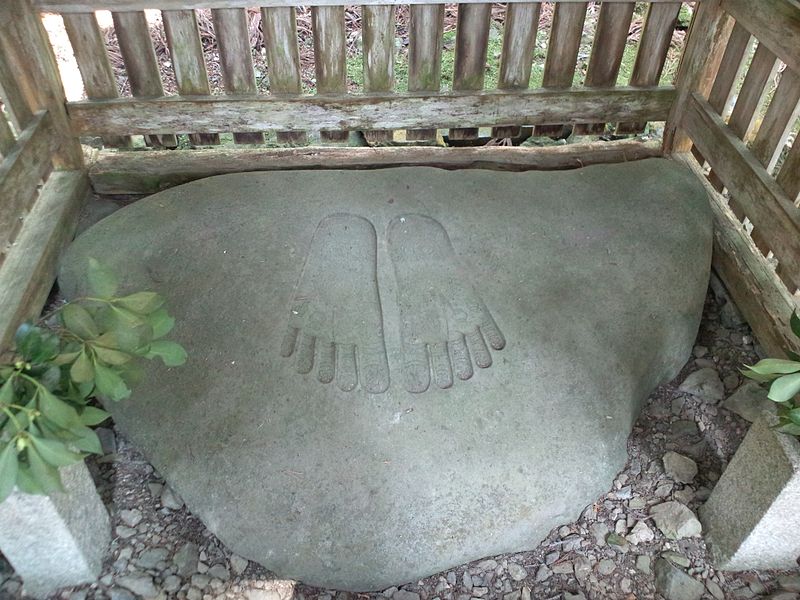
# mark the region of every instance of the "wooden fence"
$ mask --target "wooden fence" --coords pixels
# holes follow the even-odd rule
[[[780,153],[796,120],[800,93],[800,4],[795,0],[606,1],[599,4],[574,0],[513,2],[500,5],[469,1],[458,3],[451,90],[443,86],[443,33],[446,5],[436,2],[364,0],[360,5],[363,90],[348,91],[346,8],[334,0],[311,1],[314,90],[304,89],[296,5],[289,0],[7,0],[0,7],[0,86],[10,121],[0,120],[0,191],[0,302],[0,346],[7,341],[9,327],[22,316],[35,313],[52,281],[53,261],[72,230],[76,201],[49,204],[51,182],[72,180],[71,198],[78,197],[86,181],[77,136],[101,136],[106,149],[88,169],[94,190],[103,193],[149,193],[207,175],[248,170],[312,168],[373,168],[404,165],[434,165],[446,168],[553,169],[671,154],[695,170],[711,191],[717,222],[715,265],[768,350],[790,347],[787,324],[800,280],[799,142],[786,157]],[[486,131],[499,141],[533,129],[540,135],[557,135],[566,124],[582,135],[637,133],[651,121],[667,121],[664,146],[623,140],[543,148],[445,148],[429,146],[441,129],[455,142],[470,142]],[[87,100],[66,103],[39,17],[42,11],[61,14],[84,85]],[[662,74],[682,7],[692,7],[694,15],[676,84],[662,84]],[[396,137],[428,146],[265,148],[265,134],[281,143],[300,144],[310,138],[333,144],[344,141],[350,131],[359,131],[371,144],[385,144]],[[213,93],[198,24],[198,9],[210,9],[223,93]],[[176,94],[167,94],[145,9],[160,9]],[[408,7],[407,90],[399,90],[395,79],[397,7]],[[95,10],[110,10],[127,85],[123,96]],[[630,78],[617,81],[637,4],[647,9]],[[502,40],[496,88],[486,89],[485,75],[493,20],[502,20]],[[259,90],[252,51],[261,52],[268,69],[269,91]],[[248,12],[257,9],[264,46],[254,48],[248,30]],[[592,41],[585,73],[576,73],[582,39],[589,35]],[[546,55],[540,87],[531,88],[534,54]],[[763,115],[765,90],[774,78],[777,64],[784,71]],[[125,151],[133,136],[144,136],[151,151]],[[588,5],[598,12],[596,26],[586,27]],[[545,12],[549,15],[546,37],[538,26]],[[193,149],[170,150],[186,139]],[[230,134],[235,145],[219,145]],[[55,167],[43,188],[37,184]]]

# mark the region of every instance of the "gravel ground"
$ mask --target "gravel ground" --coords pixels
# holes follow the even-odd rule
[[[660,599],[665,579],[681,585],[682,595],[670,595],[667,600],[745,598],[800,599],[800,573],[759,572],[725,573],[713,569],[703,538],[695,536],[674,540],[664,537],[676,516],[685,516],[678,535],[692,535],[698,525],[693,514],[705,500],[747,431],[749,422],[722,406],[744,382],[738,372],[739,365],[756,361],[759,353],[750,331],[718,283],[712,282],[694,355],[675,380],[657,389],[651,396],[629,439],[629,462],[610,486],[610,491],[588,506],[576,521],[555,528],[533,551],[489,558],[443,572],[417,582],[373,594],[356,594],[313,588],[277,577],[259,566],[231,553],[190,513],[153,468],[129,442],[109,428],[101,434],[108,453],[89,464],[113,520],[114,536],[100,579],[92,585],[62,590],[50,598],[64,600],[149,598],[283,600],[295,597],[302,600],[481,600]],[[0,555],[0,598],[19,598],[21,583]]]

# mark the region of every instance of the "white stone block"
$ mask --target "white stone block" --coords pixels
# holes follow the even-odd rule
[[[100,498],[85,464],[81,462],[59,470],[66,492],[43,496],[25,494],[15,490],[0,506],[0,549],[23,580],[25,593],[41,598],[61,587],[94,581],[100,572],[104,555],[110,541],[110,521],[107,511]]]
[[[765,413],[752,426],[700,513],[715,565],[720,569],[734,571],[753,569],[783,569],[796,568],[800,550],[800,453],[800,442],[797,438],[776,432],[769,424],[776,418]]]

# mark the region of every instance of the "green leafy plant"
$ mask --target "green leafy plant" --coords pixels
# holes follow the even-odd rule
[[[25,493],[44,494],[63,489],[58,468],[83,460],[89,453],[102,453],[99,439],[91,427],[104,421],[110,414],[90,403],[94,397],[117,402],[130,396],[130,384],[137,379],[139,358],[151,359],[160,358],[166,366],[178,366],[186,361],[186,352],[178,343],[163,339],[174,326],[174,320],[165,309],[163,297],[154,292],[144,291],[117,297],[118,283],[113,273],[94,259],[90,259],[88,276],[91,295],[66,303],[41,319],[37,324],[25,323],[17,331],[10,357],[0,360],[0,503],[17,487]]]
[[[791,435],[800,436],[800,356],[792,352],[788,352],[789,359],[778,359],[770,358],[761,360],[755,366],[747,366],[741,371],[745,376],[758,382],[770,384],[768,398],[778,404],[778,409],[777,413],[779,421],[776,427],[777,430]],[[794,335],[800,338],[800,316],[794,311],[790,321],[791,328]]]

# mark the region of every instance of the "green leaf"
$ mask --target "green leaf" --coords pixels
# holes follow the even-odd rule
[[[790,359],[794,361],[800,361],[800,354],[798,354],[790,350],[787,350],[786,353],[789,358]]]
[[[72,430],[78,438],[71,442],[71,445],[85,452],[101,455],[103,454],[101,443],[95,431],[87,427],[80,427]]]
[[[63,443],[57,440],[38,437],[31,435],[29,438],[32,444],[44,461],[53,466],[58,467],[67,466],[83,460],[84,456],[72,451]]]
[[[79,355],[80,353],[79,351],[70,352],[62,353],[53,358],[53,364],[61,366],[72,363]]]
[[[788,413],[788,418],[794,423],[798,425],[800,425],[800,406],[799,408],[795,408],[791,409]]]
[[[97,325],[87,310],[81,306],[76,304],[68,304],[61,310],[61,316],[65,327],[82,339],[91,339],[96,337],[100,334]]]
[[[93,258],[89,258],[89,263],[88,276],[89,286],[93,294],[103,298],[110,298],[116,293],[118,286],[118,281],[113,271]]]
[[[41,495],[46,493],[42,488],[33,475],[29,466],[22,462],[19,466],[17,477],[17,485],[22,492],[29,494],[34,494]]]
[[[17,330],[15,337],[15,343],[17,352],[21,355],[24,360],[33,363],[39,363],[47,361],[56,355],[59,349],[59,338],[50,332],[40,327],[35,326],[29,323],[23,323]]]
[[[34,480],[45,493],[50,493],[60,491],[64,491],[62,482],[57,469],[53,466],[47,463],[38,451],[36,447],[32,445],[28,445],[27,450],[27,456],[31,474]]]
[[[166,366],[179,366],[184,364],[187,358],[187,354],[184,348],[179,344],[175,342],[163,340],[158,340],[151,343],[149,347],[148,352],[145,356],[149,359],[156,357],[160,357]]]
[[[129,354],[113,349],[98,345],[93,344],[91,345],[97,357],[105,363],[112,365],[121,365],[126,363],[132,359],[133,357]]]
[[[82,424],[89,426],[94,426],[101,423],[110,417],[110,413],[94,406],[87,406],[81,411],[79,416]]]
[[[39,410],[49,419],[58,426],[65,429],[69,429],[80,421],[79,417],[74,408],[45,389],[39,388],[38,396],[39,398]]]
[[[163,297],[154,292],[146,291],[138,292],[116,300],[116,304],[121,306],[136,313],[143,314],[149,314],[159,309],[164,303]]]
[[[13,403],[14,397],[13,378],[10,378],[4,382],[2,386],[0,386],[0,405],[8,405]]]
[[[794,335],[800,338],[800,314],[799,316],[796,310],[792,314],[790,321],[791,331],[793,331]]]
[[[785,402],[792,399],[800,390],[800,373],[785,375],[775,380],[771,386],[768,394],[768,398],[776,402]]]
[[[0,504],[4,501],[13,490],[17,480],[18,468],[19,467],[17,453],[14,441],[8,441],[0,452]]]
[[[789,435],[800,436],[800,425],[793,423],[786,423],[774,428],[778,431]]]
[[[781,359],[768,358],[760,361],[755,366],[748,366],[749,369],[761,375],[780,374],[786,374],[800,372],[800,362]]]
[[[749,367],[745,367],[745,369],[741,369],[740,371],[742,375],[750,379],[763,383],[767,383],[773,381],[781,375],[775,374],[762,375],[751,370]]]
[[[148,320],[153,330],[153,339],[159,339],[171,331],[175,324],[175,319],[171,316],[170,316],[165,308],[161,308],[150,315]]]
[[[113,401],[117,401],[125,399],[129,397],[131,393],[124,380],[112,369],[100,364],[95,364],[95,383],[99,393]]]
[[[95,370],[91,360],[85,351],[82,351],[70,368],[70,376],[75,383],[87,383],[92,381],[95,377]]]
[[[50,391],[54,390],[61,383],[61,369],[52,363],[41,375],[39,378],[40,382]]]

